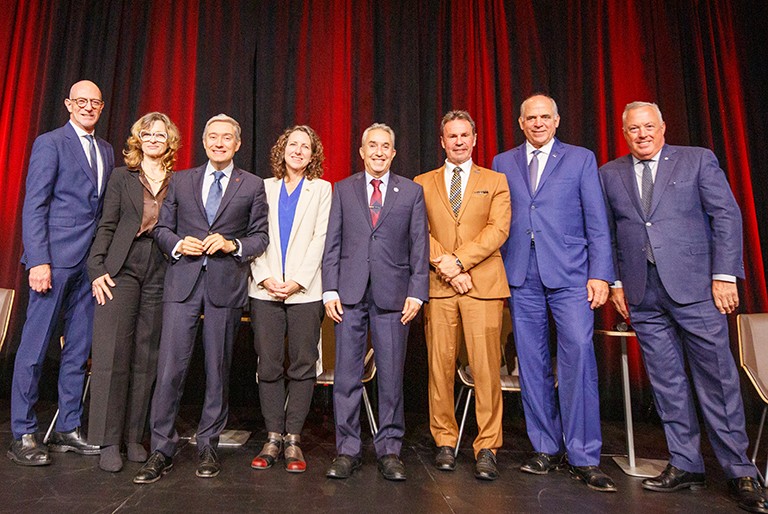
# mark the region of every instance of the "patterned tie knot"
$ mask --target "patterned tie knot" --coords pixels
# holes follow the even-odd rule
[[[372,187],[373,185],[374,190],[378,191],[381,183],[381,180],[379,179],[372,179],[371,181]]]
[[[91,134],[87,134],[84,136],[88,139],[89,143],[93,144],[95,140],[94,136]]]
[[[221,180],[224,176],[224,172],[222,171],[214,171],[214,182],[220,182]]]
[[[461,175],[460,177],[461,168],[457,166],[454,168],[450,183],[449,199],[454,216],[458,216],[461,205]]]
[[[542,151],[538,149],[536,149],[532,151],[532,155],[535,157],[539,156],[537,155],[543,152]]]

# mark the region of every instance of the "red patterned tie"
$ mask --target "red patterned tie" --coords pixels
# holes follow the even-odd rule
[[[375,227],[379,218],[382,206],[382,195],[380,189],[381,180],[377,179],[372,179],[371,183],[373,187],[373,192],[371,196],[370,203],[370,210],[372,225]]]

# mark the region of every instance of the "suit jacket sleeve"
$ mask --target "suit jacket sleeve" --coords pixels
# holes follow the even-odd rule
[[[246,236],[238,238],[242,246],[242,252],[240,257],[235,256],[235,258],[249,261],[264,253],[269,242],[268,227],[268,208],[263,181],[260,178],[257,182],[253,200],[249,215],[249,221]]]
[[[724,274],[731,275],[741,278],[745,278],[742,251],[743,246],[742,221],[741,212],[728,183],[715,155],[709,150],[704,150],[701,156],[699,184],[700,197],[705,211],[710,220],[712,239],[712,274]]]
[[[339,272],[341,245],[342,227],[342,208],[338,184],[333,193],[325,242],[322,264],[322,288],[324,292],[329,291],[338,291],[339,285]]]
[[[26,194],[22,214],[22,236],[26,259],[26,265],[27,269],[38,265],[51,263],[49,236],[49,206],[57,176],[58,164],[58,154],[56,146],[51,136],[43,135],[36,139],[32,148],[26,183]]]
[[[499,249],[508,238],[511,218],[511,199],[508,184],[503,174],[492,172],[496,179],[492,193],[493,196],[487,224],[472,240],[463,244],[453,252],[461,262],[465,270],[469,270],[474,266],[483,261]]]
[[[605,202],[593,152],[588,152],[588,157],[585,161],[580,184],[586,236],[588,244],[588,260],[589,264],[588,279],[599,279],[611,283],[615,279],[613,254],[611,243],[611,232],[608,225]]]
[[[410,224],[410,269],[411,273],[407,296],[427,302],[429,298],[429,265],[430,241],[425,202],[422,187],[418,185],[418,192],[414,206],[412,210]]]
[[[599,177],[602,191],[610,237],[611,251],[611,256],[614,272],[614,281],[621,281],[620,271],[618,261],[618,249],[616,235],[616,227],[615,216],[606,192],[605,179],[605,174],[608,172],[601,168],[599,172]]]

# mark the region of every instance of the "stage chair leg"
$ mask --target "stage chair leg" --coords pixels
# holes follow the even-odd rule
[[[368,418],[371,431],[373,437],[375,437],[378,431],[373,411],[370,400],[367,393],[365,386],[363,386],[363,397],[364,403]]]
[[[765,405],[762,413],[754,448],[752,454],[751,461],[757,468],[756,463],[756,458],[758,453],[764,427],[766,416],[768,412],[768,405]],[[762,475],[758,469],[759,480],[765,485],[766,481],[768,481],[768,461],[766,464],[766,474]]]
[[[459,451],[460,445],[462,438],[466,419],[470,403],[472,397],[473,389],[468,388],[468,392],[464,410],[462,417],[459,433],[454,454],[457,456]]]
[[[47,444],[51,434],[54,428],[60,412],[58,408],[47,430],[43,440],[43,444]],[[89,389],[91,378],[90,372],[87,376],[84,388],[84,392],[82,398],[82,402],[84,403],[86,399]]]
[[[457,414],[461,401],[463,394],[466,388],[466,386],[462,385],[459,391],[455,404],[454,412]]]

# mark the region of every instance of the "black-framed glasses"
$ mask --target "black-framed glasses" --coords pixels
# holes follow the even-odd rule
[[[168,137],[167,133],[161,132],[155,132],[141,131],[139,134],[140,139],[144,142],[148,142],[153,139],[160,143],[164,143],[167,141]]]
[[[81,98],[69,99],[70,101],[75,103],[79,108],[84,108],[90,103],[94,109],[98,109],[104,105],[104,101],[100,99],[96,99],[92,98],[91,99],[85,98],[79,97]]]

